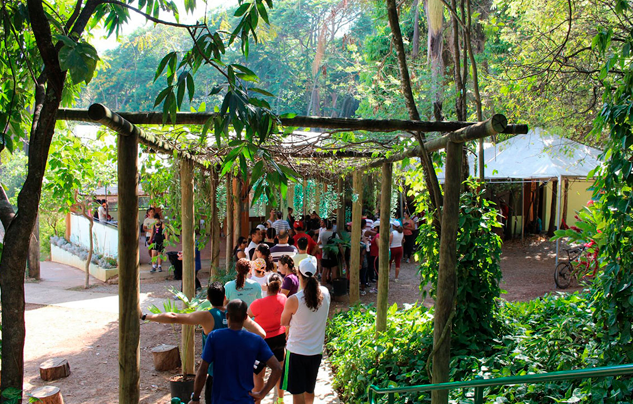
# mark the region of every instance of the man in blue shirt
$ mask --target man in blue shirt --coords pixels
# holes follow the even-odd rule
[[[207,375],[209,363],[213,363],[213,370],[214,380],[212,398],[214,403],[252,404],[256,400],[262,400],[275,385],[279,379],[282,371],[281,366],[263,338],[242,329],[244,322],[247,318],[247,304],[238,299],[234,299],[226,307],[226,316],[228,323],[228,328],[216,330],[209,334],[202,355],[202,362],[196,374],[192,396],[189,404],[198,404]],[[263,362],[273,370],[262,391],[253,392],[253,373],[255,361]]]

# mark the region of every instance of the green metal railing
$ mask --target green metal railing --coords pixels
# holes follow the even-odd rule
[[[576,379],[626,375],[627,374],[633,374],[633,364],[622,365],[594,368],[526,375],[522,376],[515,376],[490,379],[484,379],[478,376],[475,380],[460,382],[453,382],[434,384],[420,385],[405,387],[396,387],[382,388],[372,385],[369,388],[369,403],[374,404],[378,402],[379,395],[388,395],[388,404],[395,404],[395,394],[426,392],[436,390],[444,390],[465,389],[474,388],[474,404],[484,404],[484,388],[494,386],[524,384],[534,384],[546,382]]]

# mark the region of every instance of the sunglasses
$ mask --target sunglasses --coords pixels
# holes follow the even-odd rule
[[[266,274],[265,273],[265,271],[256,270],[256,273],[260,275]]]

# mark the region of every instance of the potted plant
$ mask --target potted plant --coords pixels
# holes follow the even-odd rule
[[[154,305],[149,307],[149,311],[153,314],[169,313],[186,314],[197,311],[208,310],[212,307],[203,292],[195,296],[190,301],[184,293],[170,286],[169,290],[172,295],[182,303],[180,308],[176,302],[169,299],[164,302],[162,311]],[[172,398],[178,398],[185,402],[187,402],[193,390],[195,374],[185,374],[181,373],[170,378],[170,392]],[[182,345],[179,341],[178,344],[181,359],[181,363],[184,363],[186,353]],[[193,345],[189,348],[193,349]]]

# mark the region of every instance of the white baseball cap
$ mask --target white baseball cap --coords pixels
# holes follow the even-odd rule
[[[300,261],[299,266],[299,270],[304,277],[311,277],[315,275],[317,271],[317,259],[313,256],[309,256]]]
[[[256,226],[256,228],[262,231],[266,231],[266,227],[262,224],[260,224]]]

